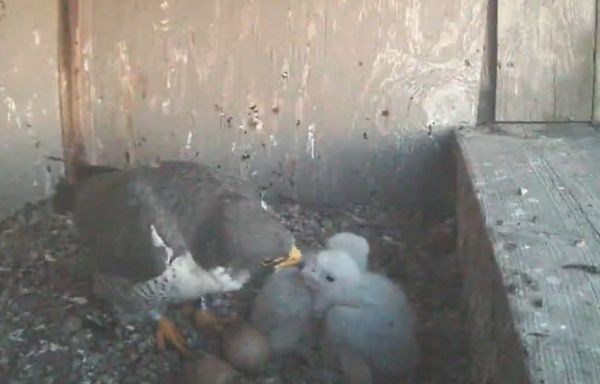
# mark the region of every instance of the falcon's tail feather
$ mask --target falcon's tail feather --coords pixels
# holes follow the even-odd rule
[[[91,178],[97,175],[110,172],[119,171],[120,169],[115,167],[98,165],[92,165],[82,162],[73,163],[71,170],[74,182],[70,182],[65,176],[61,178],[56,185],[52,203],[55,212],[60,213],[64,213],[72,211],[74,205],[76,194],[76,190],[87,181]]]

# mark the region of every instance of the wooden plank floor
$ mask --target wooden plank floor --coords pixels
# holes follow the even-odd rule
[[[504,288],[517,339],[521,343],[530,382],[549,384],[585,384],[600,383],[600,134],[588,125],[507,125],[502,128],[476,130],[458,133],[458,145],[461,161],[478,205],[484,231],[490,239],[491,253],[499,272],[500,289]],[[486,255],[462,255],[464,262],[476,263]]]

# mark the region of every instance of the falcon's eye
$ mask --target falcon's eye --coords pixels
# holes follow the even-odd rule
[[[334,282],[335,280],[335,278],[333,276],[329,275],[327,275],[326,278],[326,280],[330,282]]]

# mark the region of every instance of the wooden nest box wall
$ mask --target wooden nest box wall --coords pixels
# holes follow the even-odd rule
[[[61,1],[61,110],[65,158],[68,166],[78,161],[123,167],[129,167],[162,159],[196,160],[229,169],[245,177],[254,179],[270,193],[306,202],[327,203],[378,200],[386,203],[426,205],[433,210],[450,209],[452,198],[452,174],[449,140],[451,128],[476,124],[486,52],[487,1],[479,0],[425,1],[415,5],[400,1],[378,3],[317,1],[309,3],[259,1],[250,3],[187,0],[150,2],[92,1]]]
[[[0,0],[0,177],[0,218],[24,203],[51,194],[61,166],[47,157],[63,157],[68,179],[73,182],[78,162],[127,168],[164,159],[197,160],[255,180],[271,198],[281,196],[304,203],[333,204],[372,202],[412,207],[436,213],[455,210],[455,189],[458,195],[459,246],[464,270],[464,299],[472,328],[473,375],[477,382],[500,383],[542,382],[536,378],[577,378],[577,383],[597,382],[598,373],[580,363],[594,361],[596,349],[577,342],[577,314],[593,317],[595,312],[568,310],[568,349],[556,341],[549,356],[541,348],[525,350],[522,341],[528,337],[522,326],[536,324],[531,318],[553,306],[524,312],[530,318],[520,320],[514,303],[522,303],[504,291],[509,263],[497,259],[506,253],[527,261],[536,260],[515,242],[506,242],[503,236],[529,234],[520,227],[509,234],[499,229],[507,223],[490,226],[490,212],[505,212],[507,205],[544,200],[531,195],[518,201],[498,197],[502,187],[513,192],[512,180],[536,184],[523,190],[538,191],[551,210],[540,209],[536,220],[559,223],[549,212],[560,211],[575,224],[556,232],[579,227],[587,238],[557,236],[537,243],[585,259],[598,243],[597,220],[593,213],[592,175],[598,137],[592,125],[599,120],[597,53],[599,9],[596,0],[467,0],[375,1],[315,0],[311,1],[165,0]],[[571,353],[578,364],[559,370],[549,359]],[[574,185],[572,195],[552,190],[544,181],[559,182],[561,178]],[[535,330],[537,346],[554,339]],[[578,285],[553,285],[574,296]],[[531,238],[539,238],[535,221],[530,222]],[[515,273],[517,287],[530,281]],[[573,282],[561,268],[561,281]]]

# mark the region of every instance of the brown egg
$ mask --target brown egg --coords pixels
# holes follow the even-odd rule
[[[194,311],[194,307],[193,305],[189,303],[184,303],[180,308],[180,310],[183,316],[188,318],[191,317]]]
[[[202,332],[213,333],[218,333],[223,331],[232,324],[233,324],[239,321],[239,319],[236,314],[231,314],[227,316],[222,316],[215,313],[214,311],[206,309],[199,309],[194,311],[193,318],[194,324],[197,330]]]
[[[194,324],[197,329],[204,332],[212,333],[216,332],[221,331],[221,326],[219,317],[211,310],[204,310],[200,309],[194,311],[193,318]]]
[[[210,354],[204,354],[200,357],[186,362],[183,368],[183,384],[239,384],[241,381],[241,375],[230,365],[226,362]]]
[[[271,353],[268,340],[264,334],[254,327],[246,323],[241,323],[227,331],[223,339],[223,347],[224,353],[228,361],[235,367],[241,370],[253,372],[260,371],[264,369],[270,357]]]

